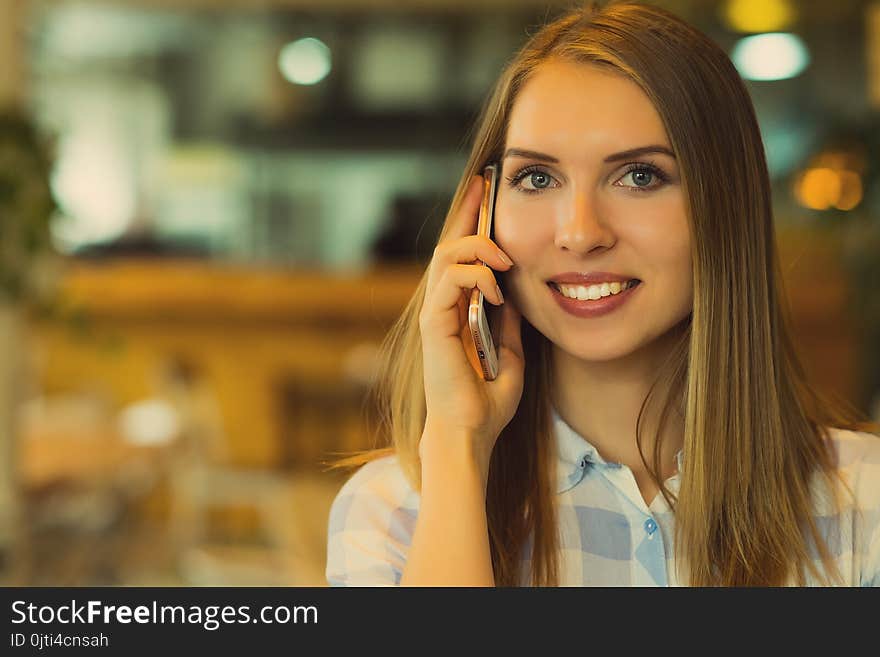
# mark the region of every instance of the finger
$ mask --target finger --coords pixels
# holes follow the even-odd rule
[[[513,261],[496,243],[486,236],[476,235],[469,235],[440,245],[435,249],[434,258],[438,264],[438,269],[450,264],[463,263],[473,263],[479,261],[493,268],[505,271],[513,266]]]
[[[462,291],[468,293],[475,288],[479,289],[489,301],[496,305],[502,305],[503,299],[497,280],[492,270],[484,265],[456,264],[447,268],[433,296],[432,302],[434,307],[441,310],[446,310],[457,305]]]
[[[453,217],[448,230],[444,237],[444,241],[456,239],[477,233],[479,210],[482,198],[483,180],[482,176],[476,175],[471,178],[467,187],[460,206]]]
[[[436,247],[428,271],[427,286],[428,290],[434,289],[448,267],[458,264],[484,264],[501,271],[506,271],[514,266],[512,260],[496,243],[486,236],[470,235],[455,240],[445,241]]]
[[[503,299],[497,286],[497,282],[491,269],[482,265],[472,265],[459,264],[448,266],[437,285],[425,299],[422,314],[426,323],[430,323],[433,318],[440,318],[453,309],[458,318],[458,306],[462,293],[478,288],[490,302],[499,305],[503,303]]]

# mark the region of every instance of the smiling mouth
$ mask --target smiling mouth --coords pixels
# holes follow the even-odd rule
[[[618,282],[594,284],[586,286],[582,285],[572,285],[552,282],[550,280],[547,284],[564,297],[575,300],[596,300],[611,296],[615,296],[627,290],[635,287],[642,282],[638,279],[631,279],[623,283]]]

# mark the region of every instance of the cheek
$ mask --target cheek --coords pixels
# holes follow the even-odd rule
[[[646,265],[657,269],[657,273],[665,272],[680,279],[691,272],[690,230],[685,209],[682,203],[675,202],[652,211],[646,212],[636,221],[629,222],[625,235],[619,235],[620,238],[632,244]]]
[[[641,224],[628,235],[631,243],[637,246],[635,250],[645,265],[645,275],[656,279],[667,303],[678,312],[684,312],[692,307],[693,293],[693,275],[690,230],[684,210],[653,216],[654,221]]]
[[[539,253],[548,244],[553,244],[553,223],[545,208],[541,209],[538,205],[519,202],[507,202],[500,196],[496,208],[494,232],[494,240],[514,261],[518,265],[525,265],[537,259]]]

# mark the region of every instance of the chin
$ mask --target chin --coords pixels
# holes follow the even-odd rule
[[[681,331],[688,316],[675,323],[654,327],[642,326],[635,330],[618,330],[609,335],[600,335],[585,333],[567,332],[563,335],[559,333],[545,335],[555,347],[573,357],[585,362],[611,362],[639,355],[651,358],[656,349],[664,350],[671,346],[671,342]]]
[[[557,341],[551,339],[556,348],[560,349],[573,357],[586,362],[609,362],[621,359],[631,355],[641,349],[647,341],[638,339],[634,337],[621,336],[612,342],[604,341],[600,344],[595,343],[589,344],[584,339],[576,340],[570,338]]]

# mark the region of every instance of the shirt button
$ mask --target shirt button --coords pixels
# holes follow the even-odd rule
[[[655,532],[657,528],[657,523],[652,519],[648,519],[644,524],[644,528],[649,535],[651,535]]]
[[[587,461],[586,457],[585,457],[581,459],[580,463],[580,467],[581,469],[585,469],[587,466]]]

